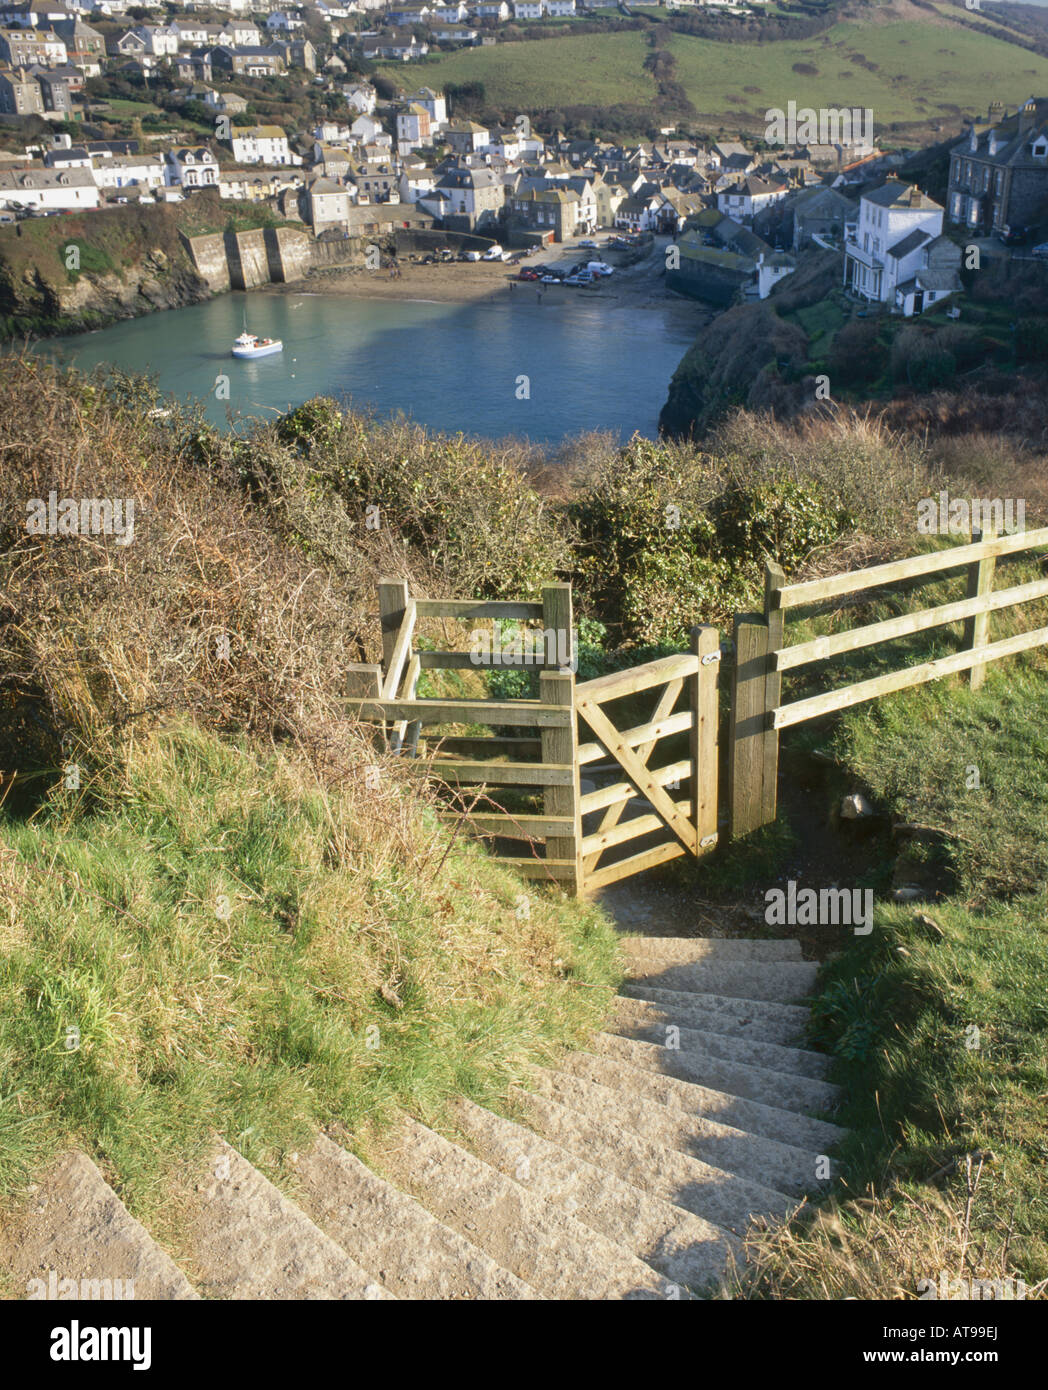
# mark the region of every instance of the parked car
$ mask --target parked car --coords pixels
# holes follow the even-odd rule
[[[580,248],[597,249],[598,244],[595,240],[586,238],[588,239],[581,239],[578,244]]]
[[[583,270],[570,275],[562,282],[568,285],[576,285],[580,286],[594,283],[596,277],[589,271]]]
[[[522,281],[534,281],[539,280],[540,276],[538,271],[532,268],[525,268],[520,271],[517,278]]]
[[[1033,247],[1030,254],[1035,258],[1048,260],[1048,241]]]
[[[1025,228],[1020,226],[1005,226],[998,235],[1001,242],[1006,245],[1022,245],[1026,240],[1027,236],[1027,232]]]
[[[481,253],[474,250],[465,250],[459,253],[459,260],[467,262],[476,262],[481,260]]]
[[[561,284],[561,277],[550,274],[545,274],[541,276],[541,284]]]

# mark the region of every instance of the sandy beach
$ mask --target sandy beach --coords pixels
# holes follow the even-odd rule
[[[358,299],[407,300],[440,303],[462,303],[513,295],[524,303],[565,304],[580,295],[630,307],[663,309],[684,316],[698,328],[712,316],[704,305],[667,292],[662,274],[665,253],[659,244],[645,260],[633,266],[618,266],[613,254],[608,257],[616,272],[607,279],[588,287],[545,285],[516,279],[521,266],[538,269],[547,264],[573,264],[585,258],[599,258],[606,253],[560,243],[532,255],[519,265],[488,262],[452,262],[428,264],[401,259],[399,277],[391,278],[387,269],[373,270],[362,268],[314,271],[306,280],[286,285],[263,286],[263,292],[300,295],[307,294],[342,295]]]

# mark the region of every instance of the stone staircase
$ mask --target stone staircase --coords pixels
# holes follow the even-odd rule
[[[585,1052],[569,1053],[555,1069],[536,1068],[528,1089],[512,1088],[509,1120],[462,1099],[454,1108],[450,1138],[406,1117],[371,1156],[371,1168],[325,1135],[287,1168],[287,1192],[280,1190],[225,1142],[219,1143],[180,1230],[181,1269],[129,1213],[89,1158],[68,1154],[0,1227],[0,1265],[16,1292],[41,1279],[90,1281],[88,1297],[104,1296],[105,1280],[132,1280],[135,1299],[689,1299],[715,1284],[743,1254],[741,1238],[752,1221],[781,1222],[826,1179],[828,1153],[844,1132],[820,1115],[834,1107],[837,1090],[825,1080],[827,1059],[798,1045],[808,1010],[797,1002],[812,989],[816,971],[793,941],[637,937],[624,942],[630,971],[607,1025]]]

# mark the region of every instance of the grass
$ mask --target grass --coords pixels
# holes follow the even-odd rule
[[[528,890],[523,912],[521,884],[469,841],[453,845],[395,770],[383,770],[381,790],[366,789],[361,767],[332,792],[289,753],[261,753],[181,724],[137,750],[126,771],[89,799],[61,789],[31,821],[7,819],[0,828],[0,1062],[5,1080],[0,1106],[0,1189],[7,1195],[62,1148],[81,1146],[103,1164],[136,1214],[160,1215],[174,1184],[220,1133],[269,1172],[321,1125],[339,1123],[361,1144],[402,1106],[432,1121],[449,1098],[464,1094],[493,1105],[526,1066],[599,1026],[615,974],[614,933],[596,910]]]
[[[820,338],[825,336],[827,340],[826,346],[834,334],[846,321],[846,317],[839,305],[832,300],[824,300],[816,304],[800,307],[783,316],[799,323],[809,337],[809,348],[814,348]]]
[[[523,110],[566,105],[613,105],[650,104],[655,98],[655,85],[642,63],[650,51],[645,36],[638,31],[614,34],[574,36],[462,50],[414,65],[427,85],[483,81],[488,102],[507,107],[516,106]],[[406,80],[401,67],[388,66],[377,69],[380,74],[401,85]]]
[[[799,107],[870,107],[877,131],[890,124],[942,119],[954,124],[961,111],[979,110],[995,97],[1012,105],[1048,83],[1048,61],[1003,41],[942,23],[895,21],[874,25],[842,23],[811,39],[782,41],[771,44],[732,44],[730,66],[724,62],[723,44],[677,33],[668,44],[677,61],[676,76],[702,115],[725,122],[724,112],[748,110],[763,126],[765,110],[795,101]],[[793,70],[796,63],[815,66],[816,75],[802,75]],[[876,67],[874,71],[855,61],[856,57]]]
[[[795,101],[799,107],[870,107],[878,133],[891,124],[946,122],[952,130],[961,114],[983,110],[992,98],[1013,105],[1048,87],[1048,61],[988,33],[978,34],[940,17],[930,20],[897,19],[868,25],[842,21],[816,37],[762,43],[735,41],[725,43],[674,32],[665,45],[676,61],[675,77],[699,113],[689,124],[709,129],[765,127],[764,111]],[[482,81],[487,102],[496,108],[530,110],[581,106],[651,105],[656,99],[655,86],[642,64],[650,52],[647,34],[638,32],[554,38],[465,50],[427,60],[421,65],[428,85]],[[386,65],[381,73],[401,85],[405,79],[400,67]],[[815,67],[814,76],[795,72],[798,63]]]

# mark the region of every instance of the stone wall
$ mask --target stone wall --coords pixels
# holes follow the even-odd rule
[[[197,271],[214,293],[250,289],[266,283],[291,283],[304,279],[314,267],[350,266],[363,264],[366,247],[373,238],[357,237],[315,240],[307,231],[283,227],[259,229],[237,233],[215,234],[182,238]]]
[[[247,290],[271,281],[264,229],[255,229],[250,231],[237,233],[225,233],[224,239],[229,267],[231,288],[235,290]]]
[[[224,292],[230,289],[230,272],[224,237],[220,234],[204,235],[190,238],[180,232],[179,236],[198,273],[213,292]]]

